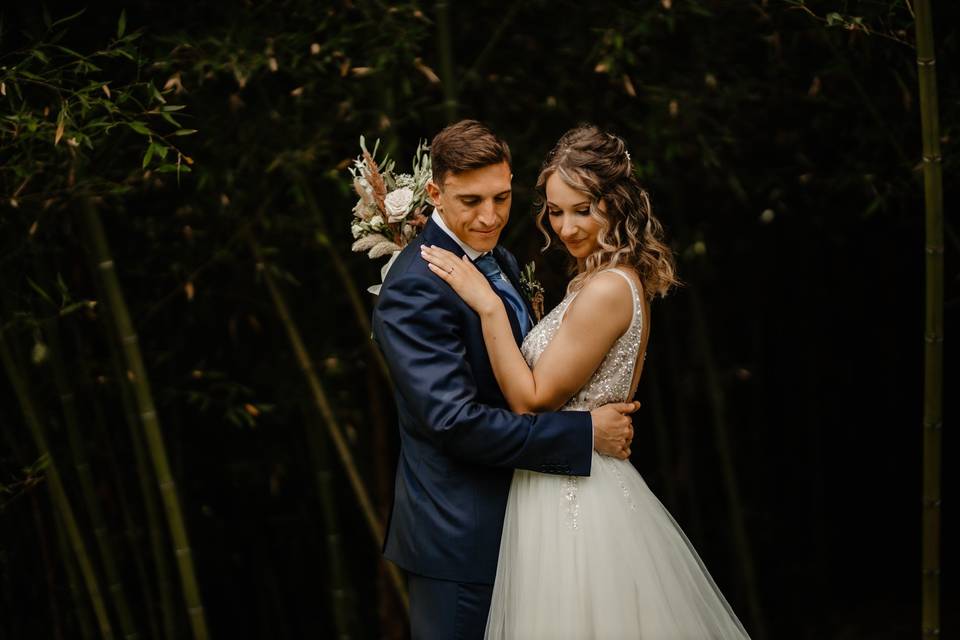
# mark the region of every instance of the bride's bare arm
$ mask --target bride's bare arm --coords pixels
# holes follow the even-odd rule
[[[592,278],[571,303],[556,335],[531,371],[514,339],[505,307],[484,276],[468,260],[458,259],[444,250],[424,249],[424,258],[430,262],[431,270],[447,282],[480,315],[484,340],[496,379],[511,409],[516,412],[539,412],[556,410],[585,385],[617,340],[628,328],[632,318],[632,293],[626,281],[615,274],[602,273]]]
[[[555,411],[586,384],[618,339],[628,329],[632,316],[632,295],[628,284],[616,274],[598,274],[580,291],[570,305],[556,334],[531,371],[514,340],[504,308],[481,314],[484,339],[496,378],[512,410],[519,412]]]

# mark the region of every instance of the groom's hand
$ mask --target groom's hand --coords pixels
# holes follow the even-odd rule
[[[601,454],[622,459],[628,459],[631,453],[630,447],[633,437],[633,427],[630,415],[640,407],[640,402],[631,402],[629,403],[614,403],[605,405],[591,411],[591,415],[594,431],[594,448]]]

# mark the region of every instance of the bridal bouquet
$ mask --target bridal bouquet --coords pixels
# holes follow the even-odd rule
[[[361,152],[349,169],[358,200],[353,209],[351,232],[354,239],[352,250],[356,252],[367,252],[368,257],[375,259],[388,255],[393,256],[381,270],[381,281],[399,253],[427,222],[426,210],[431,206],[426,191],[426,185],[431,176],[429,149],[425,142],[421,142],[415,151],[412,163],[412,174],[395,173],[395,163],[385,156],[379,165],[375,159],[379,146],[378,139],[371,154],[367,149],[364,138],[360,137]],[[367,288],[372,294],[379,294],[380,284]]]

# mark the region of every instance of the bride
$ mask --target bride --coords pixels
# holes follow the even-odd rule
[[[611,402],[626,402],[634,396],[642,371],[649,334],[649,302],[677,284],[671,252],[661,239],[662,227],[651,212],[649,200],[633,173],[623,140],[592,126],[582,126],[565,133],[547,157],[536,184],[542,202],[536,223],[549,244],[555,235],[576,261],[576,274],[568,285],[566,297],[531,330],[518,349],[502,300],[471,261],[434,246],[421,249],[433,273],[447,282],[481,318],[483,335],[496,378],[513,412],[589,410]],[[747,634],[676,522],[652,493],[630,462],[593,453],[591,476],[578,478],[515,470],[509,494],[493,594],[485,635],[487,639],[631,638],[652,639],[747,638]]]

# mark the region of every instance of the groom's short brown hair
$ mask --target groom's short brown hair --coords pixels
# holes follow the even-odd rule
[[[479,121],[466,119],[445,127],[432,139],[431,148],[432,176],[434,183],[441,187],[447,174],[467,171],[505,162],[512,167],[511,155],[507,143],[496,135],[491,129]]]

